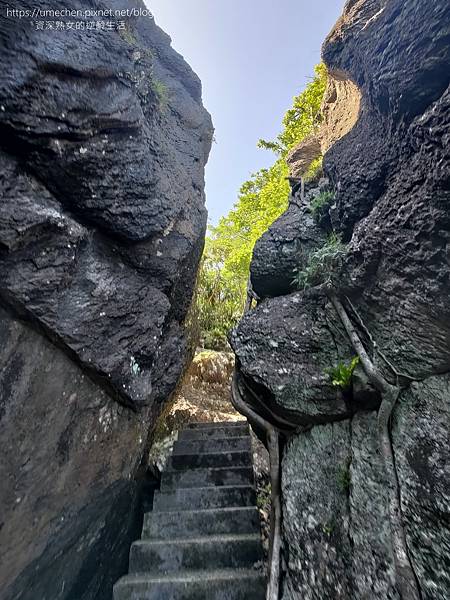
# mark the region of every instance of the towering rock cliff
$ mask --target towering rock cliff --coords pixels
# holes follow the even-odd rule
[[[6,3],[1,1],[0,162],[0,445],[2,456],[0,471],[0,589],[4,600],[110,599],[112,583],[127,567],[127,540],[136,537],[138,474],[152,425],[178,380],[190,355],[185,324],[205,232],[204,171],[212,136],[211,120],[202,106],[200,80],[170,45],[170,40],[149,17],[7,18]],[[57,8],[81,11],[146,7],[140,0],[62,1]],[[22,0],[21,10],[55,9],[55,2]],[[63,28],[54,21],[84,24]]]
[[[282,430],[290,430],[283,449],[282,480],[284,573],[282,599],[410,599],[408,584],[417,589],[423,600],[443,600],[450,596],[450,535],[448,519],[450,508],[450,461],[448,440],[450,384],[450,257],[450,169],[449,165],[450,77],[450,6],[444,0],[348,0],[343,15],[323,46],[323,58],[333,78],[348,90],[359,89],[359,116],[348,134],[344,127],[325,156],[324,165],[333,197],[322,218],[313,220],[309,202],[325,188],[307,189],[305,204],[294,194],[288,210],[256,244],[251,271],[254,290],[262,300],[245,316],[231,338],[242,379],[263,399],[258,409]],[[360,364],[354,373],[351,389],[343,390],[334,387],[328,372],[339,364],[349,365],[356,351],[330,298],[335,294],[380,375],[399,395],[390,420],[390,444],[383,434],[380,393],[370,384]],[[298,292],[291,286],[295,268],[304,270],[333,228],[345,244],[343,261],[329,281]],[[402,556],[401,536],[404,531],[407,556]],[[385,459],[391,448],[394,461]],[[410,563],[409,574],[401,565]],[[332,110],[330,97],[326,111]]]

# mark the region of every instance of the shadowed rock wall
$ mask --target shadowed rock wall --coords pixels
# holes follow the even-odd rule
[[[393,540],[388,515],[388,488],[378,445],[376,409],[380,399],[367,384],[360,369],[355,373],[353,388],[343,393],[332,386],[328,370],[340,363],[348,363],[355,354],[325,293],[318,288],[299,291],[287,288],[289,270],[293,280],[293,262],[304,269],[311,251],[320,247],[332,226],[346,244],[344,264],[333,284],[370,354],[374,352],[368,332],[376,343],[377,367],[396,384],[393,366],[403,389],[393,415],[391,431],[407,547],[423,600],[443,600],[450,595],[450,535],[447,516],[450,509],[448,456],[450,344],[449,315],[450,174],[449,161],[450,6],[445,1],[351,0],[323,48],[323,59],[332,73],[338,73],[358,87],[361,97],[358,122],[325,154],[324,167],[334,194],[325,227],[318,227],[310,215],[311,190],[304,206],[298,197],[292,197],[289,209],[256,244],[251,272],[256,293],[265,300],[245,316],[231,338],[241,375],[260,394],[273,416],[312,429],[290,436],[284,448],[282,468],[285,573],[282,598],[286,599],[383,599],[400,597],[393,559]],[[277,257],[281,264],[279,276],[275,268]]]
[[[184,322],[189,308],[205,232],[204,171],[212,136],[211,119],[202,106],[200,80],[170,45],[170,39],[147,17],[125,19],[125,30],[37,30],[30,19],[6,18],[6,2],[1,2],[0,40],[2,77],[0,83],[0,444],[3,458],[1,466],[0,585],[4,599],[40,600],[110,598],[112,581],[127,567],[127,541],[135,535],[139,486],[136,478],[150,429],[189,360],[189,341]],[[141,1],[60,1],[58,9],[145,8]],[[20,9],[55,9],[53,2],[23,0]],[[100,20],[78,17],[76,21]]]

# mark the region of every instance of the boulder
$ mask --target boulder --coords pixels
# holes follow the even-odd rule
[[[431,0],[425,4],[419,0],[407,2],[380,0],[360,0],[347,3],[343,14],[324,43],[322,56],[329,70],[344,73],[357,87],[361,95],[361,106],[357,123],[349,133],[330,148],[324,160],[324,166],[338,192],[338,217],[335,224],[349,239],[356,223],[370,212],[376,201],[387,191],[392,190],[391,176],[396,175],[403,182],[399,198],[403,202],[407,196],[414,195],[414,188],[425,189],[423,179],[437,183],[444,175],[445,163],[430,161],[432,154],[449,150],[439,143],[446,130],[423,128],[431,142],[420,150],[420,139],[406,139],[413,120],[421,121],[421,117],[441,98],[449,84],[449,41],[446,32],[450,9],[446,0]],[[420,168],[408,169],[409,160],[415,152],[427,158]]]
[[[286,158],[289,167],[290,177],[299,178],[305,175],[313,161],[326,153],[335,143],[346,135],[352,130],[358,119],[360,111],[361,94],[355,83],[348,78],[344,72],[336,70],[328,69],[327,83],[321,108],[321,122],[314,132],[299,143],[289,152]]]
[[[201,81],[171,47],[169,39],[149,17],[111,19],[114,30],[87,31],[89,17],[76,18],[84,28],[41,30],[34,21],[1,15],[0,24],[2,43],[0,95],[0,326],[2,345],[0,352],[0,445],[4,459],[1,468],[0,586],[5,600],[111,600],[112,583],[127,569],[127,545],[139,529],[140,464],[145,465],[146,444],[158,414],[174,389],[190,357],[190,339],[185,324],[204,241],[206,214],[204,203],[204,168],[209,152],[213,130],[210,118],[201,103]],[[108,0],[89,3],[92,10],[146,8],[141,0]],[[54,8],[44,0],[23,0],[21,10]],[[86,2],[62,0],[57,9],[86,10]]]
[[[304,292],[295,292],[290,295],[266,300],[244,316],[239,325],[232,333],[230,342],[239,360],[239,370],[249,381],[254,382],[261,396],[272,412],[282,417],[291,419],[293,423],[306,425],[344,419],[352,410],[340,390],[332,385],[329,371],[339,363],[349,363],[354,355],[332,307],[326,300]]]
[[[261,298],[278,296],[291,293],[295,287],[293,283],[296,272],[304,268],[307,262],[309,253],[325,242],[325,234],[315,223],[308,204],[301,204],[301,200],[297,196],[291,199],[288,209],[270,226],[267,232],[263,234],[254,247],[250,271],[251,280],[253,291]]]

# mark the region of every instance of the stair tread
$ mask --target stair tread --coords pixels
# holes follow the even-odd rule
[[[226,427],[233,427],[237,426],[248,425],[247,420],[241,420],[237,421],[230,421],[208,422],[192,422],[187,425],[186,428],[203,428]]]
[[[182,538],[171,538],[163,540],[143,539],[137,540],[132,544],[141,545],[158,545],[165,546],[168,544],[189,545],[194,544],[200,544],[221,543],[238,541],[256,541],[260,542],[260,533],[251,533],[249,534],[217,534],[198,537]]]
[[[227,454],[230,452],[251,452],[251,439],[249,435],[243,435],[230,438],[215,438],[207,440],[178,440],[174,443],[173,450],[173,455],[188,454],[213,454],[216,452],[221,452]],[[225,448],[228,446],[242,446],[239,448]],[[225,449],[219,449],[222,444]]]
[[[200,456],[203,458],[208,457],[212,458],[222,456],[231,456],[231,458],[245,455],[252,456],[252,450],[223,450],[219,452],[183,452],[183,454],[172,454],[171,459],[175,458],[179,459],[180,457],[187,456],[191,457],[194,456]],[[214,469],[219,469],[220,467],[213,467],[185,467],[188,469],[205,469],[209,468]],[[173,470],[179,470],[171,468],[167,469],[168,471]],[[246,466],[248,465],[235,465],[238,467]]]
[[[178,457],[186,455],[196,455],[207,456],[212,455],[210,456],[222,455],[226,455],[233,454],[237,455],[244,454],[252,454],[251,450],[226,450],[222,451],[215,451],[211,452],[199,453],[198,451],[188,452],[184,452],[180,454],[175,455]]]
[[[191,488],[193,487],[180,487],[169,490],[159,491],[155,491],[155,497],[181,497],[179,496],[190,497],[202,496],[227,495],[232,491],[246,491],[255,489],[253,485],[249,483],[249,484],[228,485],[218,486],[202,486]],[[241,506],[248,506],[244,504]]]
[[[125,575],[117,582],[154,582],[177,581],[195,581],[200,579],[207,580],[223,579],[232,580],[242,578],[257,578],[264,577],[262,571],[255,569],[233,568],[221,569],[214,570],[210,569],[198,570],[193,569],[166,573],[157,573],[145,572]]]
[[[188,453],[172,455],[168,461],[168,470],[181,470],[201,468],[215,468],[231,466],[251,466],[252,462],[252,452],[248,450],[240,451],[212,452],[202,454],[194,453]]]
[[[199,467],[186,469],[189,470],[211,472],[217,472],[238,471],[244,471],[246,470],[254,472],[252,466],[238,465],[236,466],[210,467]],[[161,474],[168,473],[179,473],[180,469],[165,469]]]
[[[244,434],[246,435],[242,435],[231,437],[225,436],[217,438],[214,438],[211,440],[206,439],[206,440],[201,439],[197,438],[186,440],[177,440],[178,442],[185,443],[190,443],[195,442],[193,443],[201,442],[214,441],[214,443],[216,443],[220,441],[234,441],[242,439],[246,439],[247,440],[252,438],[249,434]]]
[[[246,511],[250,512],[256,510],[256,506],[238,506],[234,507],[227,507],[209,508],[191,509],[180,511],[169,511],[174,513],[178,512],[183,513],[183,517],[187,517],[189,513],[195,514],[212,513],[222,513],[238,511]],[[160,519],[160,513],[155,513],[153,510],[148,512],[144,513],[144,517],[148,515],[149,516],[157,515]]]
[[[234,535],[241,533],[260,533],[260,518],[256,506],[232,507],[227,507],[151,512],[145,513],[141,539],[159,540],[181,538],[187,539],[224,534]]]
[[[254,474],[245,470],[242,471],[234,472],[225,471],[223,474],[219,473],[209,473],[199,472],[198,477],[194,472],[187,475],[182,475],[182,470],[175,474],[167,474],[161,481],[161,492],[170,492],[179,489],[195,489],[199,486],[204,487],[223,487],[224,485],[245,484],[252,485],[254,481]]]
[[[236,427],[224,427],[202,428],[183,429],[178,432],[178,440],[181,441],[195,440],[224,438],[231,439],[238,437],[250,437],[249,429],[247,425],[244,425]]]
[[[203,508],[213,508],[210,503],[225,503],[225,506],[250,506],[256,504],[255,489],[253,485],[246,485],[211,486],[190,488],[178,488],[168,491],[159,491],[155,492],[153,507],[153,512],[166,512],[176,510]]]

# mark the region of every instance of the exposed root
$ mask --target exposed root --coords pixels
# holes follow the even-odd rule
[[[259,300],[259,296],[254,292],[251,281],[251,276],[249,275],[247,283],[247,287],[246,302],[245,302],[243,314],[245,314],[251,310],[254,301],[256,304]]]
[[[389,498],[389,515],[391,530],[398,590],[403,600],[420,600],[421,596],[419,585],[410,560],[401,513],[399,486],[391,440],[389,426],[392,413],[401,391],[398,382],[398,374],[393,368],[397,381],[396,385],[390,384],[376,367],[366,351],[362,342],[342,303],[335,294],[329,293],[329,297],[346,331],[352,345],[359,357],[362,365],[370,381],[381,393],[382,400],[378,415],[378,437],[387,481]]]
[[[279,596],[280,565],[281,545],[281,500],[279,434],[276,428],[254,411],[250,405],[246,402],[238,384],[238,376],[235,371],[232,381],[232,402],[235,408],[242,414],[248,418],[250,422],[254,424],[266,433],[270,464],[271,492],[270,546],[269,551],[269,580],[267,591],[266,600],[278,600]]]
[[[346,295],[346,300],[357,320],[362,329],[367,336],[372,346],[374,353],[380,357],[384,361],[387,366],[392,372],[397,380],[397,384],[404,379],[408,382],[419,381],[421,380],[414,378],[407,374],[399,372],[392,363],[381,350],[363,321],[360,315],[349,298]]]
[[[288,436],[293,433],[301,432],[306,428],[302,426],[294,424],[293,422],[275,413],[252,388],[244,379],[241,382],[245,388],[246,392],[251,395],[256,405],[255,409],[258,410],[258,407],[262,405],[263,409],[273,425],[279,432]]]
[[[270,464],[271,490],[271,519],[269,557],[269,583],[267,593],[266,600],[278,600],[279,594],[280,567],[281,551],[281,501],[280,468],[279,436],[277,431],[272,427],[267,433]]]

